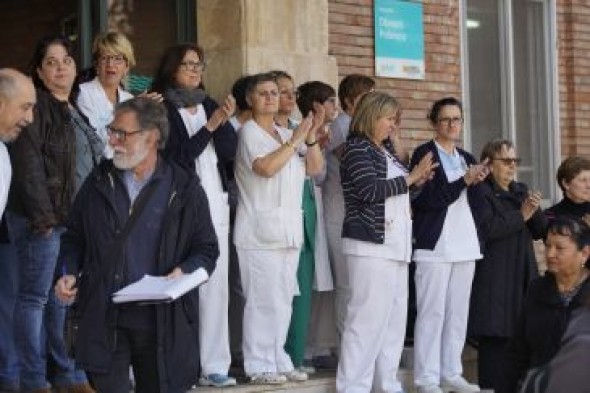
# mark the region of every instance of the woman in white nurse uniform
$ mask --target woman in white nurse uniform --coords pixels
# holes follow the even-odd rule
[[[464,393],[481,391],[478,385],[467,382],[462,375],[461,355],[465,340],[472,282],[475,269],[475,260],[482,258],[476,224],[478,205],[482,199],[478,185],[489,173],[486,163],[478,164],[471,154],[456,146],[462,129],[463,113],[461,102],[451,96],[435,102],[428,116],[435,130],[434,139],[416,148],[411,159],[411,166],[417,164],[425,154],[431,154],[440,165],[435,171],[433,178],[412,202],[414,217],[413,233],[415,250],[413,256],[416,266],[415,280],[416,284],[417,316],[415,328],[414,372],[415,384],[419,393],[434,393],[451,392]]]
[[[247,99],[252,108],[253,118],[244,124],[239,134],[235,169],[239,195],[235,226],[234,241],[238,253],[243,289],[246,300],[243,324],[243,339],[244,369],[251,382],[266,384],[279,384],[291,380],[300,381],[308,379],[306,374],[295,370],[289,356],[284,350],[284,346],[290,321],[293,296],[297,293],[296,271],[303,238],[303,228],[301,204],[305,174],[314,175],[321,171],[324,163],[322,153],[316,139],[316,132],[321,122],[308,115],[294,131],[278,126],[272,118],[278,110],[279,89],[273,74],[260,74],[252,77],[252,82],[247,89]]]

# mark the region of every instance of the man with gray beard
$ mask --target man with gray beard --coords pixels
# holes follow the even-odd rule
[[[76,310],[79,320],[75,351],[76,361],[91,377],[98,392],[129,393],[128,370],[132,365],[136,382],[136,391],[144,393],[184,392],[197,382],[198,368],[198,290],[191,291],[174,302],[161,304],[113,304],[112,293],[146,275],[177,277],[203,268],[210,277],[219,253],[217,240],[211,220],[206,196],[194,173],[164,159],[158,152],[164,147],[169,128],[165,107],[152,99],[138,97],[122,103],[115,108],[114,120],[107,128],[109,142],[114,152],[113,160],[104,161],[91,173],[77,196],[61,241],[59,264],[63,269],[56,285],[56,294],[64,301],[76,301]]]

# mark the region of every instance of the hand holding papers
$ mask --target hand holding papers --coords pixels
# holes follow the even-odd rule
[[[170,301],[175,300],[208,280],[208,274],[203,268],[199,268],[194,272],[190,274],[185,274],[175,278],[170,278],[163,276],[155,276],[145,275],[142,279],[123,288],[113,295],[113,303],[136,302],[153,302]]]

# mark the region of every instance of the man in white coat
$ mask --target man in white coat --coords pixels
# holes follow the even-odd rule
[[[14,69],[0,69],[0,221],[6,205],[12,173],[11,164],[5,143],[10,142],[17,138],[23,128],[32,122],[33,114],[33,109],[36,99],[35,90],[29,78]],[[17,274],[16,252],[13,245],[5,243],[7,231],[3,222],[0,228],[0,338],[0,391],[18,391],[18,359],[14,345],[13,336],[13,314],[17,290],[16,282]]]

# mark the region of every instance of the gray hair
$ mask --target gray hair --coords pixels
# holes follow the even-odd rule
[[[136,97],[118,104],[117,105],[114,110],[115,115],[122,112],[132,112],[136,114],[137,120],[141,129],[156,129],[160,132],[159,148],[160,150],[164,149],[169,133],[169,125],[166,108],[163,104],[153,99],[145,97]]]
[[[3,98],[7,98],[15,93],[17,86],[16,78],[4,69],[0,69],[0,94]]]
[[[510,140],[501,138],[496,138],[486,143],[486,144],[482,149],[480,160],[482,161],[486,159],[493,160],[497,154],[502,152],[503,148],[510,149],[514,148],[513,144]]]

